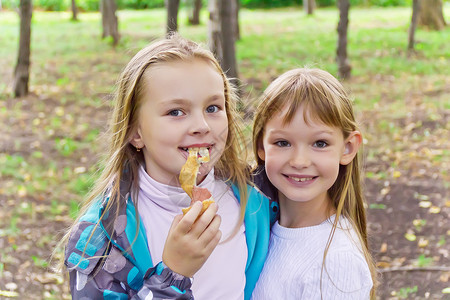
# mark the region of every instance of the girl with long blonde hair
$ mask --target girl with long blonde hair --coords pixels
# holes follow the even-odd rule
[[[330,74],[322,70],[302,68],[286,72],[269,85],[263,95],[254,120],[253,143],[257,164],[257,176],[265,176],[276,192],[280,207],[280,218],[272,227],[269,251],[265,265],[251,299],[375,299],[376,271],[368,247],[365,210],[361,183],[358,153],[363,138],[357,127],[351,101],[342,85]]]
[[[110,141],[101,175],[88,197],[81,213],[61,243],[66,246],[64,263],[69,270],[71,291],[73,299],[184,299],[249,299],[264,262],[268,246],[270,219],[268,199],[247,184],[249,179],[239,122],[235,109],[234,93],[227,78],[212,53],[193,42],[175,35],[155,42],[136,53],[120,75],[110,127]],[[216,202],[200,215],[202,205],[197,202],[185,216],[181,215],[181,209],[190,205],[190,199],[180,186],[179,173],[193,147],[210,155],[210,161],[201,165],[197,177],[197,186],[209,190]]]

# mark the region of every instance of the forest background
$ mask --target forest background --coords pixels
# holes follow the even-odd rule
[[[66,277],[50,271],[49,255],[77,214],[81,202],[98,174],[99,160],[105,147],[104,137],[116,80],[122,68],[136,52],[151,41],[165,36],[167,14],[163,1],[119,0],[117,13],[120,37],[118,44],[114,47],[112,38],[102,39],[101,16],[98,12],[98,0],[77,0],[78,21],[71,21],[70,2],[57,0],[34,0],[31,41],[31,63],[28,95],[15,99],[13,86],[19,41],[18,0],[1,0],[0,18],[0,299],[70,299]],[[380,272],[379,299],[450,299],[450,225],[449,175],[450,155],[449,126],[450,106],[450,30],[449,25],[438,31],[422,26],[417,27],[414,48],[408,50],[408,32],[411,22],[412,0],[351,0],[347,50],[352,76],[342,82],[353,94],[356,112],[364,135],[365,192],[369,222],[370,245]],[[236,41],[236,56],[248,134],[251,128],[251,114],[258,97],[270,81],[288,69],[307,65],[324,69],[338,77],[336,58],[338,11],[333,0],[316,0],[317,7],[312,15],[306,15],[298,1],[258,1],[242,0],[239,15],[240,39]],[[189,8],[183,1],[178,16],[178,30],[184,36],[206,44],[209,14],[204,1],[198,26],[187,24]],[[447,25],[450,12],[450,4],[447,0],[442,7]]]

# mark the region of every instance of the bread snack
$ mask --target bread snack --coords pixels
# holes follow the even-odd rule
[[[199,187],[196,186],[196,182],[197,176],[199,170],[200,164],[209,161],[209,150],[206,148],[188,148],[189,154],[188,158],[186,162],[183,166],[180,173],[179,178],[180,183],[183,190],[188,194],[191,199],[191,203],[189,207],[181,209],[185,215],[191,208],[193,204],[197,201],[201,201],[203,206],[201,211],[199,215],[203,214],[209,206],[214,200],[211,194],[208,189]]]

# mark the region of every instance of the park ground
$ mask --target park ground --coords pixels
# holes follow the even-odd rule
[[[14,12],[0,12],[0,173],[0,299],[70,299],[66,278],[51,271],[50,254],[77,213],[81,201],[94,180],[99,158],[105,148],[104,135],[110,110],[115,81],[120,71],[133,54],[150,41],[164,34],[164,12],[159,10],[133,12],[123,11],[119,13],[121,42],[115,50],[108,41],[100,41],[99,14],[82,12],[79,22],[70,22],[68,13],[35,12],[33,26],[30,96],[18,99],[12,97],[12,77],[18,42],[18,17]],[[349,56],[353,67],[352,78],[343,83],[355,98],[355,107],[364,137],[365,190],[371,249],[380,272],[379,299],[450,299],[450,258],[450,202],[449,198],[450,134],[450,27],[438,33],[419,28],[415,53],[407,55],[406,48],[410,8],[373,9],[353,8],[350,17]],[[323,68],[336,75],[334,57],[336,38],[337,10],[329,8],[317,10],[314,17],[306,18],[300,10],[245,10],[241,12],[241,40],[237,45],[240,77],[244,85],[242,100],[250,104],[275,77],[290,68],[308,65]],[[205,41],[207,15],[202,15],[203,25],[191,28],[182,22],[180,33],[198,41]],[[447,18],[450,14],[448,5],[444,14]],[[56,260],[63,252],[57,251]]]

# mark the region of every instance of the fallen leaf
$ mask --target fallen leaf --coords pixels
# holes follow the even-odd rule
[[[381,248],[380,246],[380,251],[381,253],[385,253],[387,250],[387,243],[382,243]]]
[[[443,273],[440,277],[440,281],[443,282],[448,282],[450,275],[449,273]]]
[[[9,290],[16,290],[18,288],[17,284],[13,282],[10,282],[6,284],[5,287]]]
[[[60,275],[53,273],[48,273],[48,272],[41,275],[36,276],[36,280],[43,284],[47,284],[54,283],[60,284],[63,283],[63,279]]]
[[[429,196],[427,195],[423,195],[416,192],[414,194],[414,198],[424,201],[425,201],[429,200]]]
[[[411,233],[407,233],[404,235],[407,240],[411,241],[415,241],[417,237],[416,236],[415,234]]]
[[[440,207],[434,206],[432,206],[431,208],[430,206],[429,213],[436,214],[440,212],[441,211]]]
[[[432,203],[429,201],[420,201],[419,203],[419,207],[426,208],[428,208],[432,206]]]
[[[418,242],[418,246],[422,248],[426,247],[427,245],[428,247],[429,241],[429,240],[422,238],[420,238]]]
[[[395,178],[399,178],[401,176],[401,172],[397,171],[394,171],[393,174],[394,179]]]
[[[442,291],[443,294],[450,294],[450,287],[446,287],[448,288],[444,288]]]
[[[77,174],[84,173],[86,172],[86,168],[84,167],[77,167],[74,169],[74,173]]]
[[[62,116],[64,115],[64,108],[59,106],[60,107],[56,107],[55,110],[56,115],[61,117]]]
[[[446,207],[450,207],[450,200],[446,200],[445,205]]]
[[[380,191],[380,194],[384,196],[388,194],[390,190],[390,188],[388,187],[384,188]]]
[[[8,291],[0,290],[0,296],[4,296],[10,298],[18,297],[20,295],[16,292],[12,291]]]
[[[382,261],[380,261],[376,263],[376,266],[379,268],[388,268],[392,265],[388,262]]]

